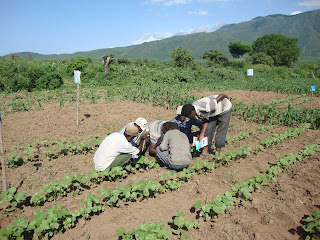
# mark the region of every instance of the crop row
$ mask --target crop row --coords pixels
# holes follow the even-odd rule
[[[202,201],[200,200],[195,203],[190,209],[198,215],[194,218],[203,218],[204,221],[208,221],[215,218],[231,209],[233,205],[239,201],[244,201],[248,199],[252,199],[252,193],[257,190],[261,190],[261,186],[268,185],[270,180],[276,181],[277,174],[284,172],[292,166],[296,161],[300,161],[312,155],[317,151],[320,151],[320,144],[308,144],[305,149],[296,154],[290,153],[280,157],[273,166],[268,166],[266,173],[262,173],[254,176],[245,181],[243,181],[232,186],[231,190],[227,191],[222,195],[217,196],[209,202],[202,205]],[[140,225],[138,229],[133,229],[126,233],[126,228],[119,228],[117,232],[118,237],[123,240],[136,239],[169,239],[172,235],[172,233],[176,235],[181,239],[189,238],[187,231],[193,228],[198,229],[201,225],[198,221],[193,222],[185,218],[186,214],[179,209],[174,216],[167,221],[170,229],[164,227],[164,222],[157,222],[149,224],[144,223]],[[305,220],[309,223],[303,226],[305,231],[312,234],[319,233],[319,220],[320,212],[314,212],[312,218],[311,216]]]
[[[80,94],[80,101],[84,100],[88,100],[90,104],[94,104],[103,98],[106,103],[112,101],[125,99],[145,103],[150,102],[155,106],[162,106],[168,108],[174,108],[187,102],[192,102],[196,100],[196,97],[190,93],[191,88],[187,85],[171,85],[169,88],[167,85],[143,86],[136,87],[128,86],[124,86],[120,88],[110,88],[101,90],[93,89],[81,89]],[[5,100],[7,101],[2,100],[0,111],[7,112],[28,111],[34,109],[42,109],[42,103],[57,102],[60,106],[64,106],[66,102],[75,103],[76,101],[76,93],[73,91],[46,91],[48,92],[43,92],[28,94],[24,96],[21,94],[13,94],[11,97],[11,101]],[[8,96],[3,95],[3,98],[8,98]]]
[[[14,168],[22,165],[26,162],[36,162],[41,161],[41,155],[44,155],[47,160],[51,160],[60,157],[68,155],[75,155],[91,153],[95,151],[102,141],[103,140],[99,139],[97,134],[94,139],[90,141],[77,144],[69,142],[65,139],[61,141],[57,141],[55,140],[49,143],[45,140],[40,142],[36,141],[31,144],[30,143],[25,151],[22,147],[18,146],[14,146],[15,150],[10,153],[7,159],[7,167]],[[17,154],[18,150],[22,150],[22,154]]]
[[[197,158],[191,167],[178,173],[170,171],[163,175],[159,175],[159,182],[155,182],[151,180],[130,183],[130,186],[121,186],[119,185],[113,190],[102,189],[99,197],[89,193],[87,198],[82,201],[86,206],[71,213],[61,205],[55,205],[48,209],[46,214],[41,210],[37,210],[35,213],[35,218],[29,221],[26,219],[17,218],[16,222],[0,231],[5,236],[9,237],[16,236],[21,237],[32,234],[36,238],[40,236],[52,236],[55,232],[64,230],[66,228],[75,226],[78,218],[83,217],[87,219],[91,217],[92,215],[101,213],[104,209],[105,206],[116,207],[120,206],[120,200],[124,202],[125,204],[146,198],[153,197],[160,193],[170,190],[175,190],[180,188],[182,183],[188,181],[195,173],[199,174],[203,172],[209,172],[224,162],[217,163],[204,161],[202,164]],[[249,147],[246,152],[238,152],[239,156],[232,154],[234,160],[247,156],[251,153]],[[300,133],[303,132],[303,128],[301,128]],[[54,212],[54,217],[50,215]]]
[[[273,105],[265,104],[244,105],[242,101],[237,104],[235,102],[233,105],[233,113],[240,116],[243,120],[248,121],[253,121],[258,123],[271,124],[280,124],[291,127],[293,126],[297,126],[302,123],[311,123],[311,128],[316,129],[320,128],[320,109],[315,109],[301,108],[297,109],[293,108],[290,104],[287,106],[287,110],[281,111]]]
[[[81,89],[80,94],[80,101],[84,100],[88,100],[90,104],[94,104],[98,102],[98,100],[104,99],[105,103],[112,101],[125,99],[145,103],[151,103],[155,106],[160,106],[168,108],[175,108],[186,103],[192,103],[198,98],[190,92],[195,89],[190,85],[185,84],[183,85],[170,85],[170,87],[161,85],[147,86],[124,86],[120,88],[94,89]],[[65,106],[65,103],[70,103],[72,104],[76,102],[76,95],[75,91],[67,91],[55,90],[57,91],[52,91],[32,93],[26,93],[24,97],[22,93],[11,95],[11,101],[5,100],[7,101],[2,100],[0,111],[7,112],[28,111],[34,109],[42,109],[43,103],[56,102],[61,106]],[[274,106],[285,101],[290,101],[307,95],[305,94],[301,95],[293,95],[281,100],[274,100],[266,105]],[[306,98],[299,103],[297,105],[310,100],[310,98]],[[9,98],[9,95],[3,95],[3,98]]]
[[[124,178],[129,174],[135,173],[138,171],[144,171],[159,166],[155,160],[148,160],[148,158],[142,157],[140,159],[124,167],[117,167],[110,170],[108,169],[101,172],[94,170],[90,171],[85,177],[79,174],[73,174],[65,177],[63,181],[54,181],[49,184],[45,184],[41,190],[35,193],[30,197],[26,197],[27,192],[23,191],[17,192],[17,189],[13,187],[2,193],[0,196],[3,199],[0,203],[0,205],[7,201],[8,205],[5,211],[12,211],[17,207],[21,208],[22,204],[35,206],[44,204],[47,201],[53,201],[60,197],[65,197],[69,193],[73,192],[80,194],[86,189],[90,189],[92,184],[96,185],[105,181],[114,181],[119,178],[120,179]],[[238,149],[233,149],[226,153],[219,155],[216,160],[222,162],[222,164],[230,163],[233,159],[244,157],[248,155],[253,151],[257,153],[267,147],[277,144],[286,139],[295,137],[303,133],[311,125],[307,124],[303,124],[298,128],[292,128],[281,134],[276,134],[272,137],[267,136],[261,141],[261,145],[257,145],[253,150],[247,145],[242,146]],[[269,128],[260,126],[257,131],[253,131],[252,133],[256,133],[267,130]],[[174,182],[168,187],[171,189],[175,189],[176,187]],[[193,163],[197,166],[198,162],[196,159]],[[29,198],[29,202],[25,201]]]

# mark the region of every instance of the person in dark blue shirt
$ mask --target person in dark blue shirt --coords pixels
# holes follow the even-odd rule
[[[177,115],[176,117],[172,119],[172,122],[177,123],[179,127],[180,131],[186,134],[189,140],[189,144],[193,142],[193,136],[198,136],[200,133],[202,129],[202,121],[199,120],[195,118],[189,118],[181,115],[181,111],[183,106],[179,106],[176,111]],[[198,130],[200,131],[192,132],[192,126],[196,126],[200,129]]]

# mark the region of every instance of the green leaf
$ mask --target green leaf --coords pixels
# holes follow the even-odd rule
[[[305,219],[306,222],[310,222],[314,221],[314,218],[310,216]]]
[[[164,229],[161,229],[158,234],[159,238],[167,239],[171,238],[172,234],[170,230],[171,229],[167,229],[168,228]]]
[[[174,220],[174,224],[180,228],[182,228],[185,222],[185,219],[182,217],[175,217]]]
[[[126,229],[122,227],[118,229],[117,232],[117,236],[120,237],[124,235],[126,231]]]
[[[180,210],[179,210],[175,212],[177,213],[176,214],[179,216],[186,216],[186,213]]]
[[[199,199],[194,205],[195,210],[196,209],[201,207],[202,203],[201,199],[200,201]]]

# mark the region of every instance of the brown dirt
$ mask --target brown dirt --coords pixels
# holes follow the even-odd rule
[[[161,221],[166,224],[178,209],[187,213],[187,218],[195,221],[195,214],[189,211],[197,199],[206,202],[230,189],[233,184],[265,171],[266,166],[275,162],[277,153],[284,155],[290,152],[297,153],[309,143],[319,144],[320,130],[308,130],[301,136],[284,142],[257,154],[235,162],[231,165],[220,167],[208,174],[196,175],[188,183],[184,183],[179,191],[165,193],[154,198],[132,203],[127,206],[122,204],[120,208],[107,209],[98,216],[94,216],[89,220],[80,219],[75,228],[56,234],[52,239],[89,239],[117,239],[116,232],[121,226],[127,229],[138,228],[140,224]],[[252,201],[241,202],[234,207],[226,214],[220,216],[212,222],[204,222],[200,219],[202,226],[199,230],[189,231],[190,239],[305,239],[300,227],[302,218],[320,208],[320,167],[319,152],[312,157],[296,164],[293,168],[279,176],[278,181],[253,194]],[[43,106],[44,110],[35,110],[28,112],[19,112],[2,115],[4,145],[7,158],[13,146],[22,146],[26,148],[27,144],[37,140],[59,140],[81,137],[80,143],[88,141],[97,133],[102,140],[107,135],[107,131],[118,131],[127,123],[133,121],[139,116],[143,116],[149,121],[157,119],[171,120],[175,115],[175,110],[154,107],[150,104],[145,104],[128,101],[92,104],[80,102],[80,126],[76,127],[76,110],[75,105],[60,107],[56,104],[48,104]],[[44,184],[62,180],[65,176],[78,173],[85,175],[94,168],[92,152],[85,155],[65,156],[49,161],[44,159],[38,167],[29,162],[24,165],[14,169],[7,169],[7,181],[10,187],[19,187],[19,191],[28,190],[28,196],[39,190]],[[79,195],[73,196],[47,203],[41,207],[25,207],[24,211],[4,214],[1,207],[0,226],[4,227],[14,222],[17,217],[21,217],[31,219],[34,211],[40,208],[44,210],[50,206],[60,203],[71,211],[83,207],[82,200],[90,193],[98,194],[102,188],[114,189],[118,184],[128,185],[133,181],[148,179],[157,180],[158,175],[167,172],[162,168],[156,168],[146,172],[130,175],[121,182],[105,182]],[[249,91],[226,91],[228,95],[237,101],[243,101],[247,104],[266,103],[288,97],[288,95],[269,92],[251,92],[249,97]],[[241,145],[255,146],[266,136],[284,132],[288,129],[283,126],[278,126],[260,134],[251,136],[244,140],[234,143],[229,142],[223,151],[228,151]],[[243,121],[234,116],[227,136],[231,139],[242,131],[254,131],[261,125]],[[197,95],[202,96],[217,94],[213,92],[204,92]],[[313,102],[319,103],[319,98],[314,98]],[[310,102],[303,104],[308,106]]]

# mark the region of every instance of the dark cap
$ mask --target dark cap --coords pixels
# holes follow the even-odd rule
[[[186,117],[190,115],[194,110],[195,112],[195,109],[193,105],[191,104],[186,104],[182,107],[181,114],[182,116],[186,116]]]

